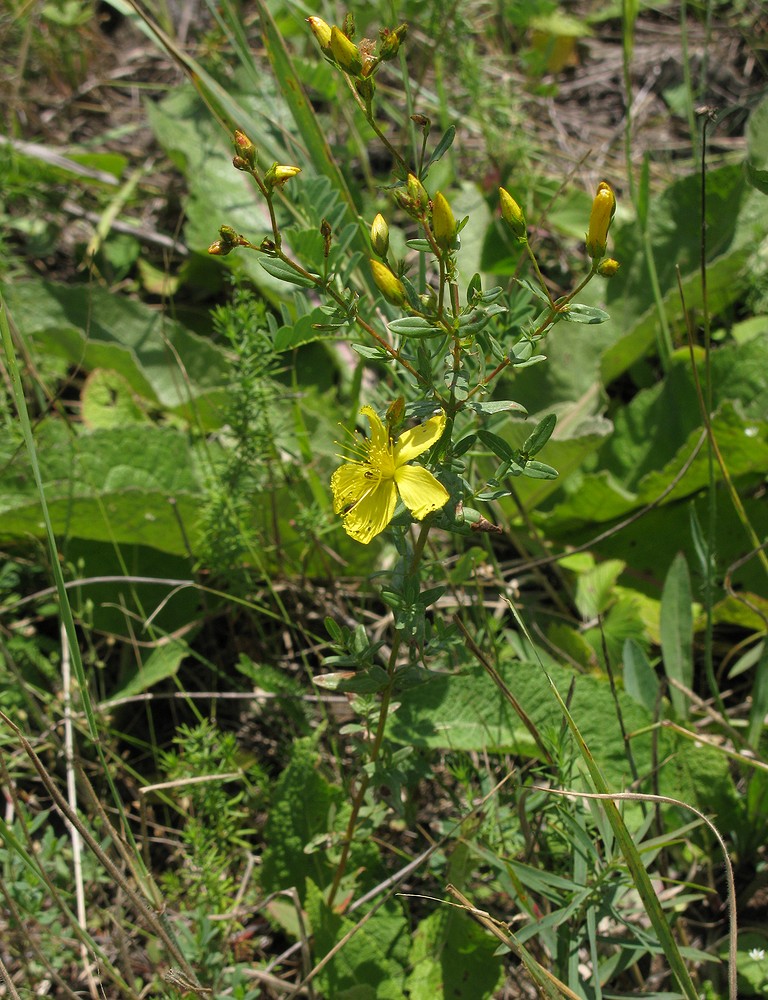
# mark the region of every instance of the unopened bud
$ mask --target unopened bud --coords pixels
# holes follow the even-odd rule
[[[406,183],[406,188],[409,197],[422,216],[426,211],[429,204],[429,197],[426,190],[420,180],[413,174],[409,172]]]
[[[376,260],[370,259],[369,263],[375,284],[387,300],[394,305],[403,306],[407,301],[407,294],[403,284],[386,265]]]
[[[389,247],[389,230],[388,225],[383,216],[379,213],[374,219],[370,231],[371,244],[374,251],[379,257],[386,257]]]
[[[264,179],[264,183],[270,190],[274,188],[283,186],[287,181],[301,172],[301,168],[295,166],[281,165],[274,163],[265,174]]]
[[[432,230],[436,242],[441,249],[448,250],[454,246],[456,240],[457,226],[453,212],[447,200],[441,192],[437,192],[432,202]]]
[[[381,38],[381,44],[379,52],[379,58],[383,61],[388,61],[395,58],[399,50],[399,48],[407,33],[407,24],[403,23],[393,30],[384,29],[380,32]]]
[[[401,395],[391,403],[386,412],[386,420],[388,430],[391,436],[396,433],[403,422],[405,414],[405,400]]]
[[[499,188],[501,214],[504,221],[510,228],[517,239],[522,242],[527,239],[527,230],[525,217],[523,212],[519,205],[515,200],[504,188]]]
[[[332,58],[331,39],[332,29],[324,20],[316,16],[311,16],[306,19],[323,53]]]
[[[620,263],[616,260],[612,258],[607,258],[602,261],[598,267],[598,274],[608,278],[613,277],[617,272],[620,267]]]
[[[616,209],[616,198],[611,188],[604,180],[598,186],[593,203],[590,217],[589,228],[586,238],[586,249],[589,256],[594,260],[598,260],[604,256],[606,252],[608,231]]]
[[[330,46],[333,58],[342,70],[352,76],[357,76],[362,73],[363,65],[360,53],[356,45],[334,25],[331,30]]]
[[[234,142],[236,155],[235,160],[244,160],[246,167],[237,166],[238,169],[252,169],[256,164],[256,148],[247,135],[239,130],[235,130],[234,135]]]
[[[320,232],[323,239],[323,247],[324,257],[328,258],[330,254],[332,239],[332,229],[329,221],[323,217],[320,228]]]

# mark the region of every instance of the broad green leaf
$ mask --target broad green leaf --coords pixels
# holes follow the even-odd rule
[[[317,978],[323,996],[340,1000],[402,1000],[404,993],[405,974],[411,937],[409,924],[397,900],[390,900],[380,907],[334,956]],[[311,880],[307,886],[306,908],[313,935],[315,960],[322,958],[346,935],[352,931],[363,914],[355,913],[351,918],[342,916],[328,905],[321,891]]]
[[[84,425],[92,429],[106,427],[121,427],[131,423],[147,422],[149,418],[138,402],[127,380],[120,373],[97,368],[85,380],[81,396],[81,414]]]
[[[127,297],[119,297],[100,287],[67,286],[34,280],[16,284],[6,289],[9,308],[22,335],[29,337],[41,352],[60,358],[87,371],[99,368],[108,369],[121,375],[135,393],[152,403],[189,419],[193,417],[208,427],[220,426],[220,407],[225,403],[229,372],[225,354],[221,349],[163,314]]]
[[[55,532],[63,536],[150,546],[182,555],[191,541],[194,546],[201,490],[186,436],[173,429],[147,424],[97,430],[72,437],[59,422],[47,421],[38,430],[38,451],[46,496]],[[37,495],[27,470],[25,454],[17,453],[3,480],[0,496],[0,531],[5,538],[29,536],[41,538],[43,529]]]
[[[693,618],[691,584],[687,563],[683,555],[679,552],[671,564],[666,577],[662,594],[661,611],[661,645],[664,670],[670,681],[677,681],[688,689],[693,687]],[[678,718],[687,719],[689,710],[689,699],[684,693],[670,683],[669,696]]]
[[[412,1000],[471,1000],[493,996],[504,975],[504,962],[498,953],[498,941],[462,912],[453,907],[439,908],[420,922],[412,936],[409,964],[412,970],[405,985]]]
[[[768,98],[764,98],[758,106],[751,113],[746,132],[747,144],[746,173],[749,183],[763,194],[768,194]]]
[[[489,401],[477,401],[473,399],[464,404],[466,407],[482,414],[495,414],[501,412],[511,412],[526,413],[525,409],[521,404],[514,401],[505,400]]]
[[[319,835],[330,833],[330,811],[341,803],[342,789],[328,783],[318,770],[318,758],[309,740],[303,739],[293,743],[289,762],[282,772],[272,791],[270,807],[264,830],[265,847],[260,872],[260,883],[266,894],[294,887],[304,901],[307,880],[323,886],[328,886],[334,867],[324,851],[305,852],[305,847]]]

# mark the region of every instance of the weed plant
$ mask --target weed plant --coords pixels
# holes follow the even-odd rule
[[[546,221],[526,191],[527,165],[487,203],[456,173],[463,127],[447,88],[449,48],[434,48],[436,111],[425,114],[412,83],[432,67],[407,61],[409,28],[398,20],[365,40],[349,15],[337,25],[256,4],[269,74],[255,71],[245,26],[228,3],[215,11],[217,30],[238,55],[240,80],[228,78],[219,52],[215,79],[144,14],[144,26],[192,75],[210,110],[204,114],[184,90],[147,113],[190,180],[187,241],[234,271],[230,300],[211,314],[209,339],[105,290],[7,283],[1,319],[9,382],[3,532],[18,554],[33,536],[55,584],[33,598],[21,555],[3,571],[2,779],[9,807],[0,825],[5,934],[0,971],[5,990],[116,996],[504,997],[737,996],[761,996],[766,933],[754,905],[765,875],[766,776],[765,534],[765,342],[733,321],[746,261],[766,234],[759,210],[766,152],[754,129],[748,152],[752,188],[728,166],[682,179],[652,202],[647,169],[631,192],[635,218],[605,180],[572,201],[570,179],[547,211],[568,205],[580,247],[567,288],[547,275],[536,245]],[[53,371],[76,365],[81,425],[62,419],[23,376],[18,359],[50,358]],[[477,47],[457,74],[482,108],[489,106]],[[478,28],[467,6],[439,21],[453,42]],[[737,888],[752,917],[736,937]],[[481,129],[489,142],[500,121],[488,114]],[[633,20],[624,23],[628,61]]]

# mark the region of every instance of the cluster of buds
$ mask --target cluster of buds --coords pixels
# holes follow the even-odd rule
[[[329,24],[315,15],[306,19],[324,55],[344,72],[359,80],[369,79],[382,61],[394,59],[407,32],[407,24],[402,24],[394,29],[384,29],[380,32],[381,42],[378,54],[375,53],[375,43],[365,38],[358,45],[352,40],[353,28],[351,20],[347,17],[344,30]]]
[[[225,225],[220,227],[219,232],[219,239],[217,240],[208,247],[208,254],[216,256],[224,256],[230,253],[237,247],[250,246],[250,242],[240,235],[231,227]]]
[[[430,201],[428,194],[420,180],[414,174],[409,173],[404,187],[400,187],[394,191],[394,198],[398,205],[411,217],[417,220],[423,220],[428,212]]]

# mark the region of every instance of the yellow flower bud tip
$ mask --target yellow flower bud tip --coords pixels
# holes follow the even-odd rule
[[[437,192],[432,202],[432,230],[436,242],[441,249],[446,250],[452,249],[456,241],[457,229],[457,224],[449,203],[441,192]]]
[[[271,189],[275,187],[283,186],[289,180],[302,171],[298,166],[281,165],[274,163],[266,173],[264,179],[265,184]]]
[[[334,25],[331,29],[330,46],[333,58],[342,70],[352,76],[357,76],[362,73],[363,63],[358,47]]]
[[[324,20],[316,16],[311,16],[306,19],[323,53],[332,58],[331,41],[331,37],[332,29]]]
[[[427,210],[429,203],[429,197],[421,181],[414,175],[409,172],[406,183],[406,189],[409,197],[415,208],[423,213]]]
[[[375,284],[387,300],[394,305],[403,306],[407,301],[407,295],[404,285],[392,272],[387,266],[378,260],[370,259],[369,263]]]
[[[617,272],[620,267],[620,263],[616,260],[612,258],[607,258],[602,261],[598,267],[598,274],[608,278],[613,277]]]
[[[605,255],[607,244],[608,231],[616,209],[616,200],[613,191],[609,185],[603,181],[598,186],[590,214],[589,230],[586,237],[586,246],[587,252],[592,259],[600,259]]]
[[[374,252],[380,257],[386,257],[389,247],[389,229],[386,221],[380,213],[374,218],[370,232],[371,244]]]
[[[499,188],[501,214],[504,221],[510,228],[519,241],[527,238],[527,229],[524,214],[518,203],[504,188]]]

